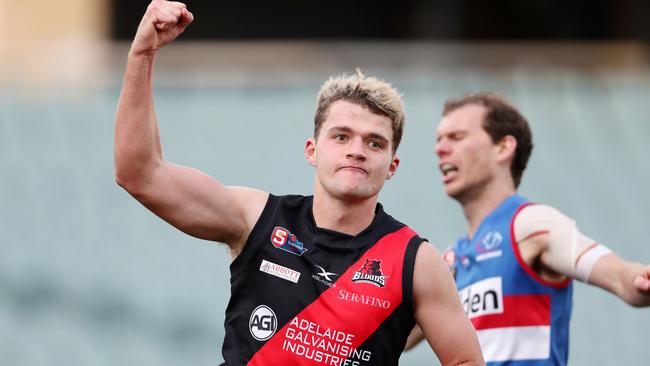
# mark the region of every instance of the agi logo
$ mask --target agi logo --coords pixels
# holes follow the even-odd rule
[[[383,274],[381,268],[381,260],[370,259],[366,257],[365,261],[361,268],[356,272],[354,274],[352,278],[352,282],[360,282],[369,283],[374,285],[378,287],[385,287],[386,278]]]
[[[288,252],[292,254],[300,256],[308,250],[304,247],[303,243],[298,240],[296,235],[291,233],[287,229],[280,227],[275,227],[272,233],[271,237],[271,241],[274,247]]]
[[[265,305],[260,305],[254,309],[249,320],[249,329],[252,336],[259,341],[265,341],[272,337],[277,329],[277,317],[271,308]]]

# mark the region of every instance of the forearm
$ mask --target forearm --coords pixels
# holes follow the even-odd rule
[[[153,101],[153,89],[152,82],[155,53],[146,54],[130,52],[127,62],[124,78],[124,82],[117,107],[114,149],[117,180],[122,186],[146,179],[152,168],[161,161],[161,153],[160,142]]]
[[[590,277],[589,278],[589,283],[598,286],[611,292],[616,295],[631,306],[640,307],[650,306],[650,288],[640,289],[635,282],[642,281],[648,278],[647,272],[650,272],[650,268],[641,264],[626,261],[613,253],[611,253],[598,260],[594,266]]]

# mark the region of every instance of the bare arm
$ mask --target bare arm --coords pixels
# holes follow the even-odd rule
[[[415,263],[414,286],[415,318],[428,342],[436,354],[442,365],[484,365],[479,343],[474,328],[463,310],[449,269],[433,246],[428,243],[423,243],[418,250]]]
[[[173,164],[163,159],[157,122],[154,108],[152,80],[154,63],[158,50],[178,37],[193,20],[193,16],[182,3],[159,0],[153,0],[143,17],[130,50],[124,77],[124,82],[117,108],[114,147],[116,181],[139,201],[157,215],[184,232],[200,238],[228,243],[234,253],[238,253],[252,227],[259,216],[268,196],[265,192],[239,187],[226,187],[217,180],[198,170]]]
[[[424,339],[425,339],[425,336],[421,328],[416,324],[409,335],[405,346],[405,351],[411,350],[414,347],[418,344]]]
[[[520,251],[525,261],[545,280],[560,281],[567,277],[572,277],[597,286],[611,292],[629,304],[637,307],[650,306],[650,266],[630,262],[622,259],[580,232],[572,219],[551,207],[542,205],[533,205],[522,210],[515,221],[515,234],[518,238]],[[540,265],[534,266],[538,261]]]
[[[589,278],[589,283],[602,288],[616,295],[624,301],[629,304],[636,307],[645,307],[650,306],[650,266],[626,261],[614,254],[610,253],[600,258],[595,264]]]
[[[615,295],[628,304],[635,307],[646,307],[650,306],[650,266],[624,260],[614,253],[610,253],[603,256],[596,261],[591,270],[587,283],[597,286]],[[545,249],[539,258],[544,267],[538,268],[543,271],[545,267],[549,269],[540,275],[544,278],[553,280],[554,273],[562,275],[561,279],[567,276],[572,276],[572,273],[568,273],[562,268],[554,266],[552,261],[549,261],[548,249]],[[528,245],[536,242],[538,247],[548,248],[549,234],[544,234],[528,241]]]

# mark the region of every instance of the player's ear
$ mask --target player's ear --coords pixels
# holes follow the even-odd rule
[[[305,157],[309,164],[315,167],[316,167],[316,160],[317,156],[316,149],[316,142],[314,138],[310,138],[306,140],[304,151]]]
[[[516,150],[517,144],[517,140],[511,135],[505,135],[497,144],[497,153],[499,161],[505,161],[513,159]]]
[[[391,162],[389,167],[389,171],[387,172],[386,179],[387,180],[391,179],[395,174],[397,169],[400,162],[400,160],[399,156],[395,154]]]

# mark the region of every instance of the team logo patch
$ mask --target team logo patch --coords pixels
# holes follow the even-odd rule
[[[334,280],[334,276],[339,276],[338,274],[331,272],[326,271],[323,267],[316,265],[314,266],[319,270],[315,273],[311,275],[313,279],[326,285],[329,287],[336,287],[336,284],[334,284],[335,278]]]
[[[503,236],[499,232],[495,231],[491,231],[486,234],[476,245],[476,251],[479,253],[476,257],[476,261],[478,262],[492,258],[498,257],[502,255],[502,251],[500,250],[501,244],[503,240]]]
[[[364,263],[360,269],[354,273],[352,278],[352,282],[358,282],[369,283],[379,287],[385,287],[386,278],[383,274],[381,268],[381,260],[378,260],[366,258]]]
[[[503,240],[503,236],[499,232],[495,231],[491,231],[486,234],[476,246],[477,251],[482,253],[495,250],[499,248]]]
[[[271,240],[273,246],[277,248],[288,252],[292,254],[300,256],[307,251],[302,242],[300,242],[295,234],[290,233],[287,229],[280,227],[275,227],[272,233]]]
[[[301,273],[299,272],[275,263],[264,260],[262,260],[259,270],[268,274],[290,281],[294,283],[297,283],[300,277]]]
[[[249,320],[249,329],[252,336],[259,341],[265,341],[271,338],[275,333],[277,329],[277,317],[271,308],[265,305],[258,305],[253,311]]]

